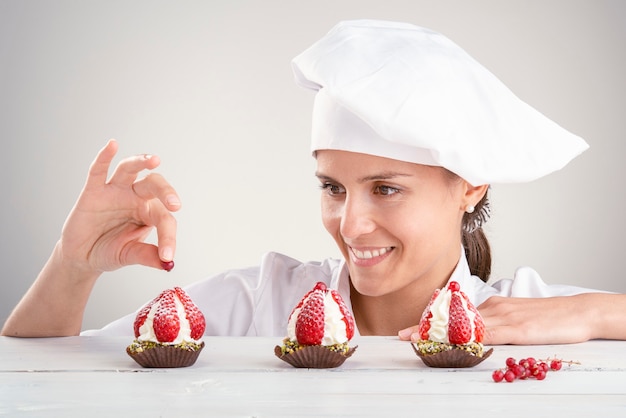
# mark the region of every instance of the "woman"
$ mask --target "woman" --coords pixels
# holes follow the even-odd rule
[[[186,288],[206,315],[208,335],[284,335],[287,317],[302,295],[320,280],[339,290],[352,309],[360,335],[396,335],[409,340],[432,291],[455,279],[479,307],[487,327],[486,344],[523,344],[575,342],[596,338],[626,339],[626,296],[564,286],[546,286],[532,269],[521,269],[514,279],[486,285],[490,269],[489,247],[481,228],[488,215],[487,192],[491,183],[529,181],[559,169],[587,147],[586,142],[556,125],[518,99],[491,74],[441,34],[407,24],[376,21],[344,21],[293,61],[297,83],[316,91],[312,141],[322,193],[322,222],[341,250],[345,260],[326,260],[320,263],[301,263],[281,254],[267,253],[258,267],[226,272]],[[140,171],[158,166],[158,156],[136,156],[122,160],[108,181],[107,173],[118,146],[112,140],[100,152],[91,167],[83,191],[65,223],[61,237],[44,269],[6,322],[2,335],[25,336],[77,335],[80,331],[83,313],[92,287],[101,273],[134,263],[160,269],[174,258],[176,223],[171,213],[180,208],[180,200],[171,185],[156,173],[137,180]],[[83,334],[131,334],[133,313],[100,330]],[[142,242],[154,226],[158,232],[158,247]]]

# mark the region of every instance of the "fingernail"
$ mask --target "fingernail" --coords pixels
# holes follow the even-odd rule
[[[144,154],[143,157],[146,160],[148,160],[153,157],[152,156],[151,154]]]
[[[166,197],[166,201],[168,205],[173,206],[179,206],[181,205],[180,201],[176,195],[169,195]]]
[[[171,261],[173,258],[173,252],[172,248],[168,247],[167,247],[163,249],[161,258],[165,261]]]

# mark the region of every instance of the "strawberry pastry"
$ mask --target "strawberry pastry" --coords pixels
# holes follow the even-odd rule
[[[419,325],[420,340],[413,344],[416,354],[421,357],[425,364],[432,367],[471,367],[481,362],[491,354],[493,349],[485,352],[482,342],[485,328],[482,317],[465,293],[461,291],[459,283],[455,281],[450,281],[445,289],[437,289],[433,294],[429,303],[423,313]]]
[[[134,324],[134,334],[136,339],[127,348],[127,353],[143,367],[185,367],[194,364],[205,343],[201,341],[206,325],[204,315],[194,303],[184,290],[178,287],[164,291],[140,310],[137,315]]]
[[[293,310],[288,321],[287,332],[288,336],[283,340],[283,345],[275,347],[275,354],[280,358],[295,367],[312,368],[328,368],[337,367],[353,354],[356,347],[350,348],[349,343],[354,334],[355,326],[353,317],[342,298],[336,290],[328,289],[324,283],[318,282],[312,290],[307,293]]]

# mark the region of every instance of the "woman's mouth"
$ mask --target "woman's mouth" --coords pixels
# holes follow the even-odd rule
[[[373,265],[379,262],[387,256],[395,247],[391,247],[369,248],[357,249],[352,247],[348,247],[350,251],[351,257],[354,263],[358,265],[364,266],[368,266]]]

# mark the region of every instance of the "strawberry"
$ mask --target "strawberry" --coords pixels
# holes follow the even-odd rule
[[[295,306],[290,315],[289,320],[293,316],[294,312],[301,308],[304,303],[311,293],[315,291],[315,288],[305,294],[297,305],[298,306]]]
[[[307,298],[302,305],[296,324],[295,332],[298,343],[304,345],[317,345],[321,344],[324,334],[324,290],[316,286],[314,290],[310,292]]]
[[[466,301],[467,306],[470,311],[474,313],[475,317],[474,318],[474,329],[475,341],[481,343],[484,337],[485,327],[484,322],[482,317],[476,308],[471,302],[465,293],[461,293]]]
[[[346,325],[346,331],[347,339],[350,340],[354,336],[355,326],[355,322],[353,317],[340,295],[337,291],[333,289],[334,290],[330,290],[332,296],[334,300],[338,305],[343,316],[343,319]]]
[[[458,291],[456,292],[452,292],[449,313],[448,336],[450,343],[455,344],[463,344],[467,343],[471,340],[472,332],[470,320],[463,306],[462,297]]]
[[[433,294],[428,304],[422,314],[419,324],[419,331],[420,339],[425,340],[429,340],[428,332],[430,329],[430,318],[432,318],[432,312],[429,311],[434,301],[439,294],[441,289],[436,289]]]
[[[160,342],[171,342],[175,340],[180,330],[180,322],[176,308],[175,301],[176,292],[172,289],[168,289],[161,293],[158,301],[159,305],[153,320],[153,326],[156,338]]]
[[[206,326],[205,318],[203,314],[183,289],[179,287],[175,287],[174,289],[185,310],[186,317],[189,322],[191,331],[190,336],[192,339],[197,340],[203,336]]]

